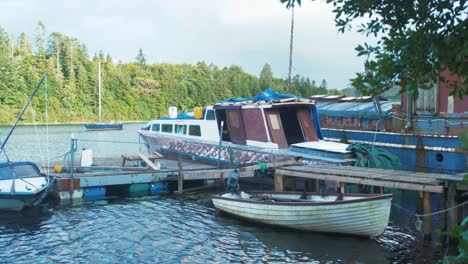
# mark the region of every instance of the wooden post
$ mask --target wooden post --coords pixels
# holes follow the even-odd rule
[[[183,194],[183,181],[184,179],[182,169],[182,164],[181,155],[178,155],[177,159],[178,163],[178,194],[181,195]]]
[[[363,185],[361,184],[357,184],[357,192],[359,193],[363,193]]]
[[[447,207],[450,208],[454,207],[456,204],[456,183],[451,181],[449,183],[448,181],[447,202]],[[450,231],[457,227],[458,223],[458,211],[456,208],[449,211],[449,218],[447,230]],[[450,239],[449,240],[449,245],[454,245],[457,243],[457,239],[452,238]]]
[[[284,176],[275,172],[274,177],[274,183],[275,191],[278,192],[283,192],[284,188]]]
[[[346,193],[346,183],[342,182],[340,182],[340,187],[341,193],[344,193],[342,194]]]
[[[432,226],[432,216],[427,216],[423,218],[424,228],[424,239],[427,240],[431,240]],[[431,193],[429,192],[425,192],[423,193],[424,199],[424,214],[426,215],[431,213]]]
[[[439,236],[440,244],[445,246],[446,236],[444,233],[447,229],[446,230],[447,220],[447,213],[445,212],[441,212],[440,214],[440,227],[439,225],[440,233],[440,238]],[[443,193],[439,195],[440,199],[440,205],[439,203],[440,209],[441,211],[445,210],[447,208],[446,205],[446,192]]]
[[[291,185],[292,191],[296,191],[297,187],[297,183],[296,179],[298,178],[295,177],[291,177],[290,176],[289,181]]]

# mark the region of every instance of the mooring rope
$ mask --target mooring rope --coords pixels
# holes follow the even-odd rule
[[[439,214],[446,212],[447,212],[463,205],[468,204],[468,201],[466,201],[462,203],[446,209],[426,214],[417,214],[397,204],[391,204],[394,206],[405,211],[411,215],[412,216],[416,218],[415,225],[416,230],[421,231],[422,231],[422,227],[423,221],[421,218],[422,218]]]

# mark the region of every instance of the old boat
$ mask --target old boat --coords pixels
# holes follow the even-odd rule
[[[168,156],[173,155],[181,155],[194,159],[225,164],[234,162],[240,165],[258,162],[271,162],[290,159],[299,156],[310,162],[322,162],[340,164],[351,164],[353,159],[353,154],[346,150],[347,144],[323,141],[321,135],[314,101],[288,94],[280,94],[270,88],[251,98],[232,99],[220,102],[191,113],[184,113],[178,114],[176,109],[170,108],[169,117],[156,119],[150,122],[138,132],[148,149],[149,153],[156,151],[164,153]]]
[[[388,225],[390,213],[392,194],[334,194],[322,195],[315,193],[281,192],[259,192],[252,192],[228,193],[211,196],[215,208],[221,211],[253,222],[300,230],[318,232],[336,233],[372,237],[378,236],[383,233]]]
[[[101,64],[99,61],[98,68],[98,102],[99,100],[98,107],[98,114],[99,122],[95,123],[85,124],[85,128],[88,130],[122,130],[123,128],[123,124],[121,123],[107,122],[102,122],[101,120],[102,106],[101,85]]]
[[[5,147],[9,139],[22,116],[43,82],[47,75],[47,71],[41,79],[27,102],[18,116],[13,126],[12,126],[2,142],[0,140],[0,154],[4,154],[7,160],[6,162],[0,162],[0,210],[5,210],[20,211],[27,206],[37,206],[46,196],[50,187],[51,187],[54,179],[47,174],[42,174],[36,164],[30,161],[10,161],[8,156],[5,151]]]
[[[4,162],[0,163],[0,210],[22,211],[25,206],[31,207],[36,206],[41,203],[46,196],[51,183],[51,178],[44,174],[42,174],[36,164],[26,161],[22,161],[18,162]]]

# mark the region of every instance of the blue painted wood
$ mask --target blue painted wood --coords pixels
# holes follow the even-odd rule
[[[85,124],[85,128],[88,130],[122,130],[123,128],[123,124],[119,123],[96,123],[92,124]]]

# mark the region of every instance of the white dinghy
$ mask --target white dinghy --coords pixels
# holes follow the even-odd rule
[[[337,233],[373,237],[381,235],[388,225],[390,213],[392,194],[338,194],[320,195],[316,193],[280,192],[262,192],[235,192],[212,196],[212,200],[216,209],[252,221],[265,224],[308,231]]]

